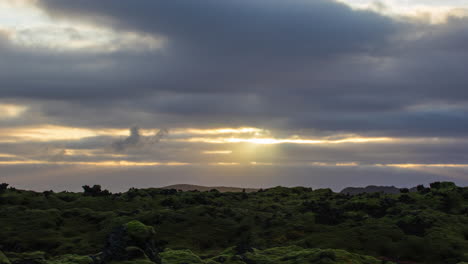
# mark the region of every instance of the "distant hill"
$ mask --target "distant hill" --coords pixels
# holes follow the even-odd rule
[[[345,194],[353,195],[357,195],[363,193],[377,193],[394,194],[398,194],[400,193],[400,189],[394,186],[381,186],[369,185],[371,186],[363,187],[348,187],[342,190],[340,193]]]
[[[204,191],[209,191],[213,189],[215,189],[219,191],[220,192],[242,192],[245,188],[245,192],[254,192],[258,191],[258,189],[250,188],[230,187],[218,186],[212,187],[206,186],[202,186],[186,184],[175,184],[177,185],[172,185],[164,187],[161,188],[164,189],[174,189],[184,191],[193,191],[195,190],[203,192]]]
[[[209,191],[215,189],[221,192],[242,192],[245,188],[245,192],[249,193],[258,191],[260,189],[250,188],[233,187],[219,186],[204,186],[188,184],[174,184],[176,185],[171,185],[160,188],[163,189],[174,189],[184,191],[198,191],[202,192]],[[366,187],[348,187],[343,189],[340,193],[344,194],[355,195],[366,193],[375,193],[396,194],[400,194],[400,188],[393,186],[379,186],[371,185]],[[416,187],[409,189],[410,193],[416,191]]]

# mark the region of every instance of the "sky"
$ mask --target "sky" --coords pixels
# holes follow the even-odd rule
[[[468,185],[468,34],[468,0],[287,0],[192,0],[169,1],[139,0],[0,0],[0,180],[16,187],[37,190],[80,190],[82,185],[100,184],[111,191],[124,191],[131,187],[158,187],[180,183],[213,186],[268,187],[279,186],[305,186],[338,190],[347,186],[390,185],[406,187],[438,181],[452,181],[463,186]]]

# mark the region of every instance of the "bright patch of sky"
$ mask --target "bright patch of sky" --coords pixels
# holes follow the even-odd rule
[[[0,120],[15,118],[19,116],[28,109],[26,108],[28,107],[20,105],[4,104],[0,103]]]
[[[74,50],[106,52],[111,52],[119,50],[146,51],[150,51],[157,50],[163,47],[165,43],[165,38],[139,34],[132,32],[116,32],[110,29],[87,24],[54,20],[48,16],[41,10],[35,6],[33,0],[0,0],[0,31],[4,33],[13,44],[25,47],[34,48],[44,48],[56,50]]]
[[[433,23],[442,23],[446,21],[447,17],[452,16],[457,17],[468,16],[468,0],[336,0],[345,3],[355,8],[364,9],[371,9],[388,15],[397,16],[408,16],[413,17]]]

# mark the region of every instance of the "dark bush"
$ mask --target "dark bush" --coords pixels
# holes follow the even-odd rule
[[[407,188],[401,188],[400,191],[400,193],[409,193],[409,189]]]
[[[10,184],[5,183],[1,183],[0,186],[0,193],[2,193],[6,191],[9,185]]]
[[[82,186],[82,187],[84,191],[84,195],[89,196],[94,196],[92,197],[101,196],[106,196],[110,195],[110,192],[107,190],[102,190],[100,185],[94,185],[91,187],[87,185]]]

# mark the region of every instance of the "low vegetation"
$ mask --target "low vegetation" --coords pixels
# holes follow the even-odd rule
[[[209,264],[344,263],[348,264],[407,263],[435,263],[454,264],[468,262],[468,188],[458,187],[449,182],[436,182],[427,187],[419,186],[411,191],[405,189],[396,194],[366,193],[354,195],[335,193],[328,189],[294,188],[279,187],[253,192],[232,192],[222,193],[216,190],[204,192],[193,191],[183,192],[172,189],[131,189],[124,193],[111,193],[98,186],[84,186],[84,193],[46,191],[41,193],[10,188],[5,184],[0,184],[0,264],[63,264],[67,263],[88,264],[122,263],[150,264],[155,263],[172,264],[197,263]]]

